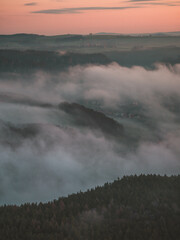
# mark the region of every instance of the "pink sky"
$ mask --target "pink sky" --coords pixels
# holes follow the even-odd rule
[[[41,0],[0,0],[0,34],[27,33],[33,33],[50,35],[72,33],[79,33],[84,34],[102,32],[131,33],[144,33],[161,32],[180,31],[180,1],[172,0],[98,0]]]

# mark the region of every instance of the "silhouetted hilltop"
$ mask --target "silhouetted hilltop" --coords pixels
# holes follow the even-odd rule
[[[0,232],[1,240],[42,240],[60,239],[73,240],[89,239],[98,240],[130,240],[134,239],[141,240],[147,239],[148,240],[178,240],[180,233],[179,223],[180,221],[180,176],[163,177],[154,175],[143,175],[137,176],[135,175],[116,180],[112,183],[107,183],[102,187],[97,187],[86,192],[82,193],[73,194],[67,197],[62,197],[52,202],[44,203],[38,203],[26,204],[19,206],[4,206],[0,207]]]
[[[113,137],[122,137],[123,135],[123,126],[117,122],[113,119],[108,117],[104,114],[102,113],[89,108],[85,107],[82,105],[75,103],[70,103],[64,102],[59,105],[60,109],[64,111],[71,116],[75,124],[82,127],[87,127],[91,129],[95,129],[100,130],[105,134],[107,134]]]
[[[58,115],[56,127],[60,128],[65,124],[66,128],[82,128],[93,131],[97,133],[99,132],[105,136],[105,137],[109,137],[117,139],[125,140],[124,131],[124,127],[119,123],[112,118],[108,117],[104,113],[91,109],[79,104],[75,103],[62,102],[58,106],[49,103],[37,101],[27,98],[22,95],[13,95],[0,93],[0,102],[6,103],[17,104],[32,107],[36,107],[46,109],[52,112],[53,115],[54,109]],[[46,127],[46,124],[41,123],[35,124],[17,124],[3,123],[2,121],[4,127],[0,129],[2,131],[3,129],[2,135],[5,136],[9,135],[15,136],[16,142],[17,144],[19,139],[20,141],[26,138],[36,137],[39,132],[39,130],[42,126]],[[65,115],[60,114],[64,111]],[[10,137],[8,141],[12,141]],[[54,125],[53,123],[49,125]]]

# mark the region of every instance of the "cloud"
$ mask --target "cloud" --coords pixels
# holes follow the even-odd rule
[[[143,6],[150,5],[156,5],[173,6],[179,6],[179,2],[154,2],[157,0],[138,0],[140,1],[134,0],[130,0],[127,2],[135,3],[135,5],[128,6],[122,7],[88,7],[70,8],[52,9],[47,9],[43,10],[33,11],[30,13],[49,14],[78,14],[83,13],[87,11],[93,11],[110,10],[122,10],[136,8],[142,8]]]
[[[134,8],[140,8],[136,6],[132,7],[134,6],[130,7],[132,6],[128,6],[126,7],[88,7],[74,8],[70,8],[54,9],[40,10],[36,11],[32,11],[31,13],[35,13],[50,14],[67,14],[72,13],[70,14],[83,13],[84,11],[88,11],[105,10],[122,10]]]
[[[145,5],[143,6],[148,5],[152,5],[156,6],[157,5],[162,6],[160,5],[164,6],[162,5],[167,6],[179,6],[179,2],[176,1],[172,2],[174,1],[165,2],[161,2],[157,0],[128,0],[128,2],[131,2],[136,4],[137,5],[141,6]]]
[[[33,6],[37,5],[37,2],[28,2],[30,3],[25,3],[24,6]]]
[[[141,67],[126,68],[115,64],[107,66],[83,66],[72,67],[67,71],[54,74],[39,72],[33,75],[18,75],[16,79],[4,75],[0,79],[0,187],[0,204],[9,203],[15,203],[19,204],[25,202],[40,201],[44,202],[65,195],[99,185],[125,175],[146,173],[161,174],[178,174],[180,170],[180,152],[179,148],[180,142],[180,132],[179,127],[180,113],[179,109],[180,97],[180,65],[169,67],[158,65],[155,70],[147,70]],[[106,138],[100,131],[94,131],[87,126],[83,127],[73,124],[71,117],[53,106],[58,104],[62,101],[76,102],[95,110],[100,111],[124,125],[126,139],[127,143]],[[43,103],[50,104],[43,107]]]

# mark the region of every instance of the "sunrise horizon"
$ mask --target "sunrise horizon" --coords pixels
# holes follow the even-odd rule
[[[0,35],[33,35],[46,36],[51,37],[55,36],[72,35],[80,35],[84,36],[93,35],[108,35],[130,36],[139,36],[137,37],[146,36],[161,36],[161,33],[164,37],[163,33],[164,34],[168,36],[171,36],[171,34],[177,34],[178,37],[180,34],[180,30],[176,30],[178,31],[164,31],[152,32],[139,32],[135,33],[129,32],[130,33],[114,32],[98,32],[80,33],[74,33],[68,32],[53,34],[41,34],[33,32],[17,32],[5,34],[1,34],[0,32]],[[173,35],[173,37],[175,36],[177,35]]]
[[[47,35],[80,34],[86,35],[90,33],[94,34],[99,32],[123,34],[136,34],[174,32],[180,31],[180,1],[173,0],[138,0],[104,1],[104,0],[97,4],[95,0],[89,1],[90,0],[82,1],[78,0],[74,1],[68,0],[65,1],[51,0],[25,1],[23,0],[1,0],[0,21],[0,34],[5,35],[19,33],[30,33],[42,35]]]
[[[0,207],[0,240],[123,240],[177,240],[180,235],[180,203],[179,199],[180,187],[180,15],[180,0],[8,0],[0,0]]]

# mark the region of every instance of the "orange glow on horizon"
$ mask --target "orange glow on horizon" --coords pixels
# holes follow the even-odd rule
[[[79,33],[84,34],[100,32],[132,33],[142,33],[180,31],[180,4],[175,6],[161,5],[137,5],[138,3],[133,3],[123,0],[118,3],[114,0],[108,1],[103,1],[99,4],[94,0],[87,0],[83,1],[77,0],[73,1],[69,0],[65,1],[51,0],[37,0],[32,1],[14,0],[1,0],[0,7],[0,34],[27,33],[33,33],[50,35],[72,33]],[[78,12],[76,13],[67,12],[64,14],[33,13],[31,12],[52,9],[71,9],[84,7],[88,8],[93,7],[105,7],[109,8],[114,7],[134,7],[121,10],[117,9],[113,10],[109,9],[93,10],[74,10]],[[165,1],[159,0],[158,2],[165,3],[172,2],[174,1]],[[30,5],[25,6],[26,2]],[[139,8],[133,8],[137,6]]]

